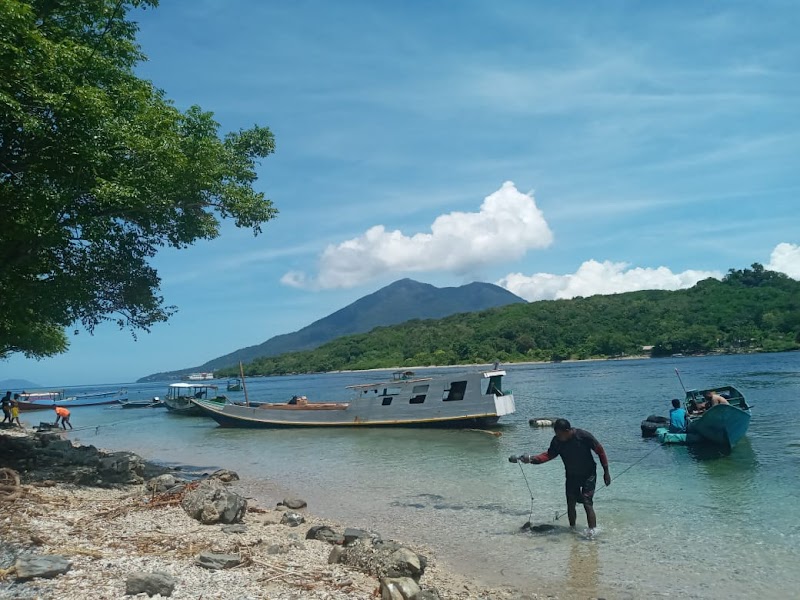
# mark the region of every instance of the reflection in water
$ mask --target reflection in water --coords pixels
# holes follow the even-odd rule
[[[583,540],[579,538],[572,541],[568,561],[568,569],[565,587],[570,597],[594,598],[600,595],[598,591],[599,575],[598,542],[591,540]]]

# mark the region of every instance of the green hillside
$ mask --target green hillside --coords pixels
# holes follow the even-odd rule
[[[438,320],[412,321],[396,326],[376,328],[369,333],[343,337],[313,350],[257,359],[245,366],[246,375],[262,375],[389,367],[477,363],[598,358],[643,354],[643,347],[653,346],[652,356],[745,351],[779,351],[800,349],[800,283],[755,263],[751,269],[732,271],[721,281],[708,279],[687,290],[673,291],[648,291],[511,305],[475,313],[457,315]]]

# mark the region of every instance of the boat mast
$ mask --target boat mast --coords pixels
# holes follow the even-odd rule
[[[245,405],[250,407],[248,394],[244,375],[243,370],[242,362],[240,361],[239,360],[240,373],[243,389],[245,397]]]

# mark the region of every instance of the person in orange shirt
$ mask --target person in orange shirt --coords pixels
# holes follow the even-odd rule
[[[58,427],[60,419],[62,427],[66,430],[68,424],[70,429],[73,428],[70,422],[70,411],[66,408],[54,405],[57,416],[54,426]]]

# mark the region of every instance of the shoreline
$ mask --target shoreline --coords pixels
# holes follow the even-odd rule
[[[27,431],[1,430],[0,449],[26,447],[34,459],[51,457],[60,467],[19,467],[32,462],[30,456],[13,462],[22,477],[21,496],[10,502],[1,502],[6,518],[0,520],[0,536],[5,541],[0,556],[0,595],[23,598],[58,597],[66,600],[88,597],[125,598],[126,580],[136,571],[167,573],[176,583],[172,598],[272,598],[276,600],[307,598],[372,600],[382,587],[381,573],[329,561],[334,551],[348,552],[347,548],[317,539],[306,539],[308,528],[327,527],[338,533],[346,529],[341,523],[314,515],[307,507],[295,511],[305,520],[298,527],[281,523],[288,511],[278,504],[283,488],[260,479],[258,497],[249,496],[247,509],[235,533],[220,524],[200,524],[173,500],[161,505],[152,491],[148,491],[142,474],[183,478],[187,471],[170,469],[125,452],[104,453],[91,446],[77,446],[59,434],[47,433],[47,445],[39,450],[42,435]],[[509,587],[485,587],[441,563],[431,549],[414,546],[412,552],[422,553],[429,561],[418,579],[419,586],[429,594],[412,596],[431,600],[536,598]],[[12,568],[19,556],[59,554],[72,564],[68,571],[53,578],[15,581]],[[101,465],[114,463],[119,482],[97,480],[103,487],[59,479],[81,477],[92,456],[98,456]],[[206,551],[243,557],[242,563],[230,569],[212,571],[196,564],[198,554]],[[224,486],[225,490],[247,497],[255,482],[236,480]],[[13,461],[3,455],[0,466],[9,466]],[[90,476],[112,472],[98,470]],[[404,551],[410,547],[397,543]]]

